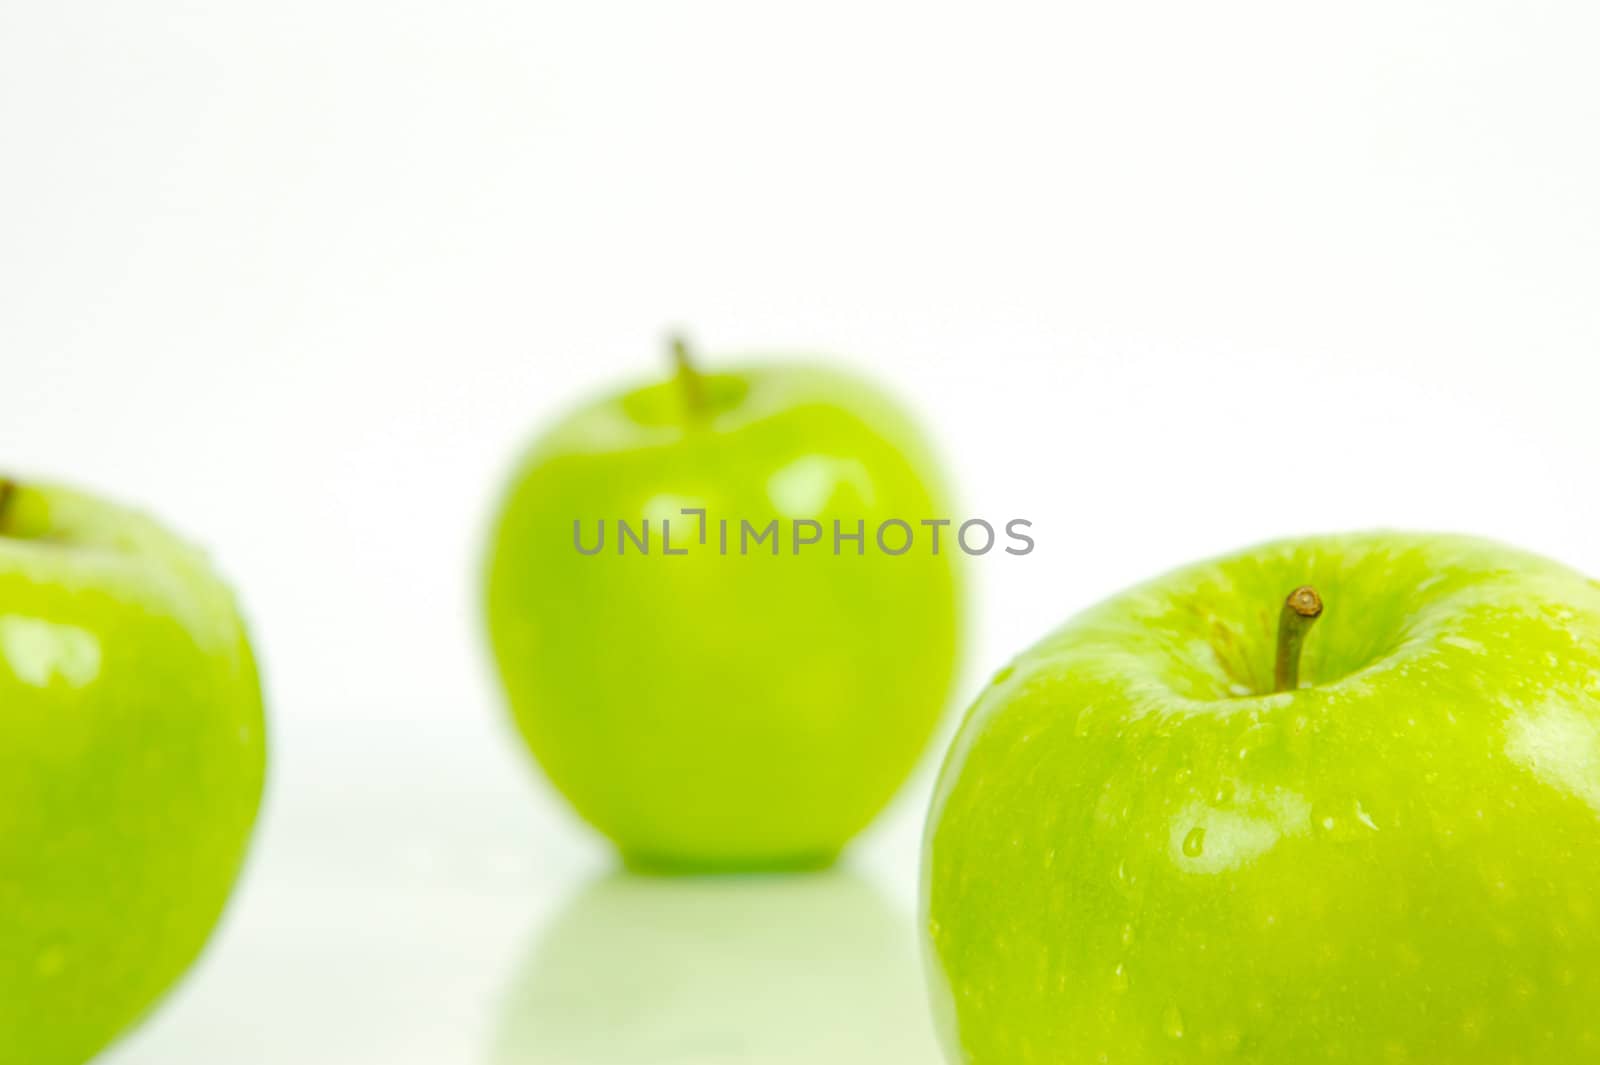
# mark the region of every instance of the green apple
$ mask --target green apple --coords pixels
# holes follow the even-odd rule
[[[1600,587],[1561,565],[1493,543],[1453,536],[1368,533],[1272,544],[1174,572],[1089,609],[1000,672],[970,711],[941,775],[924,844],[923,902],[936,1007],[951,1060],[986,1065],[1253,1063],[1260,1065],[1543,1065],[1600,1061],[1600,610]]]
[[[507,991],[491,1062],[498,1065],[926,1065],[938,1057],[918,976],[918,951],[910,921],[868,884],[845,872],[800,875],[696,878],[611,875],[588,886],[544,927]]]
[[[220,915],[244,857],[262,788],[264,765],[263,710],[255,665],[232,596],[197,552],[142,515],[64,488],[0,481],[0,1062],[4,1065],[81,1065],[139,1020],[195,959]]]
[[[773,365],[701,376],[682,359],[677,377],[589,403],[550,429],[523,458],[498,515],[487,566],[487,614],[492,645],[517,724],[544,771],[582,817],[614,841],[633,865],[670,871],[825,865],[886,804],[913,768],[947,702],[957,645],[958,593],[952,528],[935,553],[930,538],[898,554],[905,536],[893,525],[884,551],[876,536],[886,521],[917,523],[948,515],[922,435],[890,399],[857,378],[807,366]],[[636,539],[648,522],[648,554]]]

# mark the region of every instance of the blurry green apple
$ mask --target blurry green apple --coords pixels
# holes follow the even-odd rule
[[[263,712],[255,666],[233,599],[200,555],[144,516],[63,488],[0,481],[0,1065],[81,1065],[136,1022],[195,960],[218,918],[241,866],[261,793],[264,763]]]
[[[683,870],[824,865],[887,803],[915,765],[948,699],[957,645],[956,548],[949,528],[936,554],[923,521],[948,514],[921,436],[895,405],[861,380],[820,369],[780,365],[701,376],[682,359],[677,378],[584,405],[535,443],[517,470],[495,526],[487,574],[488,630],[517,724],[544,771],[582,816],[614,841],[634,866]],[[906,521],[923,541],[898,555],[881,550],[875,532],[890,518]],[[625,521],[634,536],[649,521],[649,554],[614,524]],[[835,521],[847,536],[864,529],[862,541],[835,542]],[[891,526],[891,552],[905,537]],[[778,537],[752,541],[750,529]]]
[[[924,900],[935,996],[951,1061],[994,1065],[1256,1063],[1260,1065],[1541,1065],[1600,1061],[1600,588],[1563,566],[1501,546],[1460,537],[1371,533],[1274,544],[1174,572],[1085,612],[1001,672],[971,710],[941,776],[925,843]]]

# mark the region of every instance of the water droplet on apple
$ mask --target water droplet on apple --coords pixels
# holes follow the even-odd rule
[[[1121,933],[1121,941],[1122,945],[1127,946],[1132,943],[1134,936],[1134,927],[1130,924],[1124,924]]]
[[[1177,1006],[1168,1006],[1163,1018],[1163,1027],[1168,1037],[1172,1039],[1182,1039],[1185,1033],[1183,1016]]]
[[[1380,831],[1380,827],[1358,798],[1347,803],[1320,805],[1312,810],[1312,823],[1314,828],[1342,840],[1357,841],[1367,838],[1374,832]]]
[[[1124,964],[1119,962],[1113,970],[1112,979],[1112,989],[1117,992],[1123,992],[1128,989],[1129,983],[1127,972]]]
[[[1223,780],[1217,787],[1212,800],[1217,804],[1222,805],[1232,802],[1235,796],[1235,783],[1230,780]]]
[[[1359,798],[1355,804],[1355,816],[1364,826],[1373,831],[1380,831],[1379,826],[1365,809]]]
[[[1201,856],[1204,848],[1205,827],[1197,826],[1190,830],[1183,840],[1182,847],[1183,853],[1190,858],[1196,858]]]

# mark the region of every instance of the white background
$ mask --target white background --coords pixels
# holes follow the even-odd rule
[[[245,597],[269,677],[277,756],[265,828],[238,905],[194,980],[112,1059],[120,1065],[196,1062],[408,1065],[484,1061],[525,944],[607,856],[566,818],[508,739],[480,645],[474,569],[488,509],[514,451],[539,424],[590,392],[661,372],[663,330],[685,325],[708,355],[827,354],[870,372],[919,410],[948,458],[969,514],[1035,521],[1037,553],[986,559],[965,695],[1002,661],[1087,602],[1170,565],[1279,534],[1382,525],[1455,529],[1504,538],[1600,572],[1596,399],[1600,367],[1600,8],[1583,0],[1004,4],[962,5],[279,0],[275,4],[0,0],[0,463],[19,476],[54,476],[147,505],[207,545]],[[924,775],[855,861],[902,913],[909,907]],[[641,1049],[561,1060],[657,1061]]]

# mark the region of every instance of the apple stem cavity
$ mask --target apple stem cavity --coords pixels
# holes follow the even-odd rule
[[[670,341],[672,359],[676,369],[676,377],[684,398],[684,406],[691,416],[698,417],[704,414],[707,408],[707,399],[703,377],[694,364],[687,341],[681,336],[673,336]]]
[[[1308,585],[1296,588],[1287,598],[1280,614],[1277,639],[1274,693],[1298,690],[1301,653],[1306,636],[1323,611],[1323,601],[1315,589]]]
[[[19,490],[17,483],[9,478],[0,477],[0,535],[4,535],[9,511]]]

